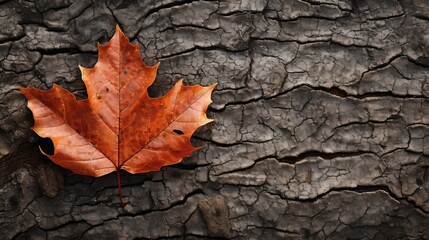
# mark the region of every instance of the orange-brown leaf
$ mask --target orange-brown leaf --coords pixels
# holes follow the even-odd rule
[[[97,64],[92,68],[81,67],[82,77],[88,93],[88,99],[77,101],[73,94],[56,85],[47,92],[32,88],[20,88],[28,100],[28,107],[32,110],[35,121],[33,130],[42,137],[51,138],[55,148],[54,154],[48,157],[55,163],[76,173],[93,176],[100,176],[123,169],[131,173],[140,173],[157,170],[164,166],[180,162],[182,158],[189,156],[193,151],[200,148],[193,147],[190,142],[191,135],[199,127],[211,121],[206,116],[206,110],[211,101],[210,97],[215,84],[209,87],[195,86],[183,86],[182,79],[178,81],[171,91],[161,98],[152,98],[148,95],[147,88],[154,82],[159,64],[152,66],[146,66],[140,57],[138,44],[132,44],[117,26],[115,36],[105,45],[98,45],[99,54]]]

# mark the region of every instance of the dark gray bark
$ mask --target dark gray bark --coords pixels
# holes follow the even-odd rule
[[[0,175],[0,231],[4,239],[98,239],[168,238],[177,239],[233,238],[238,239],[429,239],[429,185],[427,172],[429,145],[429,2],[424,0],[355,1],[351,0],[236,0],[228,1],[156,0],[136,1],[114,0],[62,0],[10,1],[0,0]],[[207,85],[218,82],[208,114],[215,122],[201,128],[193,137],[194,144],[206,146],[180,164],[163,168],[160,172],[133,175],[123,172],[123,193],[128,206],[124,209],[120,208],[115,173],[99,178],[75,175],[50,163],[38,151],[39,137],[29,129],[34,124],[24,96],[18,91],[18,85],[49,89],[56,82],[83,99],[86,95],[77,65],[92,67],[97,57],[96,41],[104,43],[113,35],[116,21],[132,41],[139,43],[143,59],[147,64],[161,63],[157,80],[151,90],[153,97],[163,94],[183,75],[186,84]]]

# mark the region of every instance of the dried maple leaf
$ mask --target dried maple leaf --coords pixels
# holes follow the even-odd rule
[[[182,80],[178,81],[169,93],[159,98],[151,98],[146,90],[154,82],[159,64],[152,66],[146,66],[140,56],[138,44],[132,45],[117,25],[115,36],[105,45],[98,44],[99,54],[97,64],[92,68],[80,67],[88,95],[88,99],[78,101],[73,94],[55,84],[48,92],[32,88],[20,88],[28,100],[28,106],[34,114],[35,123],[32,129],[42,137],[51,138],[55,147],[54,154],[47,156],[55,163],[76,173],[98,177],[117,170],[119,192],[123,206],[120,185],[120,168],[134,174],[158,170],[163,166],[177,163],[199,148],[191,146],[190,139],[195,129],[213,120],[207,118],[205,113],[210,102],[211,93],[216,84],[208,87],[197,86],[182,86]]]

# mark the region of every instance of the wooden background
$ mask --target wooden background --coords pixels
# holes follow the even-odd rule
[[[156,0],[135,1],[117,0],[0,0],[0,230],[3,239],[198,239],[429,239],[429,187],[427,171],[429,147],[429,2],[424,0],[232,0],[228,1]],[[18,85],[48,89],[56,82],[83,99],[86,95],[77,65],[92,67],[97,57],[96,42],[105,43],[113,34],[117,22],[131,41],[139,43],[143,59],[148,64],[161,63],[157,80],[151,90],[152,97],[162,95],[181,77],[185,77],[185,84],[219,84],[214,93],[214,101],[207,114],[217,121],[203,127],[194,135],[193,142],[206,147],[179,164],[163,168],[160,172],[133,175],[123,172],[123,191],[128,207],[120,209],[115,174],[97,178],[75,175],[52,164],[38,152],[38,144],[43,143],[30,128],[33,123],[31,112],[26,108],[26,100],[18,90]]]

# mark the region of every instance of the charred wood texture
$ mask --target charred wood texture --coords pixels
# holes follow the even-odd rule
[[[137,1],[113,0],[99,1],[91,0],[0,0],[0,183],[0,230],[2,239],[208,239],[429,239],[429,176],[426,168],[429,162],[429,2],[424,0],[355,1],[351,0],[234,0],[230,1],[154,0]],[[39,145],[47,145],[30,128],[34,122],[18,86],[48,89],[55,83],[67,88],[79,98],[87,97],[78,66],[92,67],[97,57],[96,42],[105,43],[113,34],[117,22],[133,42],[139,43],[142,56],[147,64],[161,63],[156,83],[150,88],[151,96],[162,96],[182,75],[188,85],[218,83],[208,115],[217,121],[200,129],[193,137],[194,144],[206,147],[179,164],[165,167],[159,172],[133,175],[122,172],[124,201],[129,203],[124,209],[120,208],[115,174],[97,178],[75,175],[50,163],[39,151]]]

